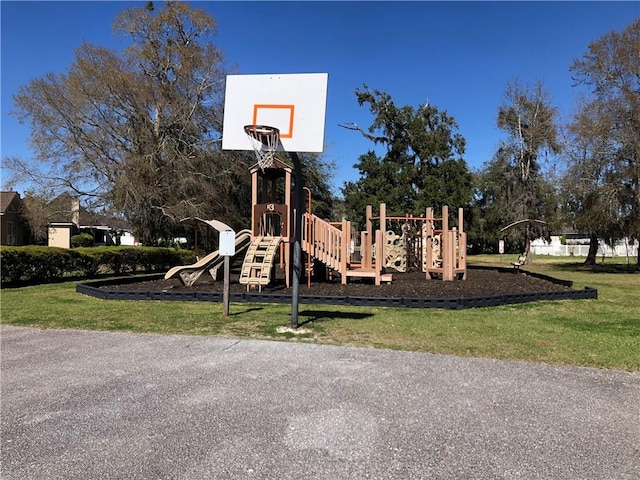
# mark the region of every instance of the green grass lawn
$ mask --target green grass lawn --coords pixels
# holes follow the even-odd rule
[[[64,328],[172,334],[233,336],[418,351],[446,354],[640,371],[640,273],[618,260],[607,259],[594,269],[583,269],[580,258],[536,257],[533,265],[525,268],[575,282],[573,288],[580,289],[587,285],[598,290],[599,300],[571,300],[538,302],[498,307],[457,310],[325,306],[300,304],[299,320],[303,333],[278,332],[278,327],[287,327],[290,321],[290,305],[265,304],[231,304],[229,318],[222,317],[222,304],[202,302],[105,301],[75,293],[76,282],[61,283],[1,290],[1,322],[5,324],[31,326],[42,328]],[[479,264],[509,263],[517,256],[471,256],[469,262]]]

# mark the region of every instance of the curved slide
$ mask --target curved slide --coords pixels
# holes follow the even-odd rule
[[[209,271],[213,279],[216,280],[218,268],[223,265],[224,260],[224,256],[219,255],[218,249],[204,257],[197,262],[191,265],[176,266],[172,268],[165,274],[164,278],[169,279],[178,276],[180,280],[184,285],[189,287],[193,285],[205,271]],[[235,237],[235,249],[236,253],[234,258],[240,255],[244,255],[249,247],[252,239],[250,230],[240,230]]]

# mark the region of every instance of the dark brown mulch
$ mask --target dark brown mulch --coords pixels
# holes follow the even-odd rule
[[[348,285],[342,285],[339,279],[330,282],[312,279],[311,287],[307,288],[306,277],[301,282],[300,295],[381,297],[392,298],[435,298],[464,297],[522,293],[534,293],[567,290],[567,287],[511,270],[469,269],[467,280],[457,280],[446,282],[439,280],[426,280],[424,274],[419,272],[405,273],[393,272],[393,283],[376,286],[371,279],[358,280],[350,279]],[[187,291],[220,292],[224,289],[222,280],[215,281],[206,273],[191,287],[185,287],[177,278],[166,280],[144,281],[102,287],[111,290],[140,291]],[[274,284],[262,288],[264,293],[290,294],[292,289],[285,287],[283,278],[276,278]],[[232,273],[230,289],[231,293],[241,293],[246,291],[246,286],[238,284],[238,273]]]

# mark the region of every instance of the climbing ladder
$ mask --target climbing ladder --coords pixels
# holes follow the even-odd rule
[[[240,284],[247,285],[247,290],[252,286],[258,285],[259,291],[261,291],[262,286],[270,284],[270,280],[272,265],[282,237],[268,236],[259,236],[254,238],[247,252],[243,263],[239,281]]]

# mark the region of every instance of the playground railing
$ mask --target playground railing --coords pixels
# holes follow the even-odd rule
[[[345,221],[340,223],[342,228],[338,228],[329,222],[327,222],[314,215],[304,213],[302,227],[302,249],[327,266],[343,275],[344,275],[347,269],[348,257],[348,252],[347,248],[350,243],[350,229],[349,222]]]

